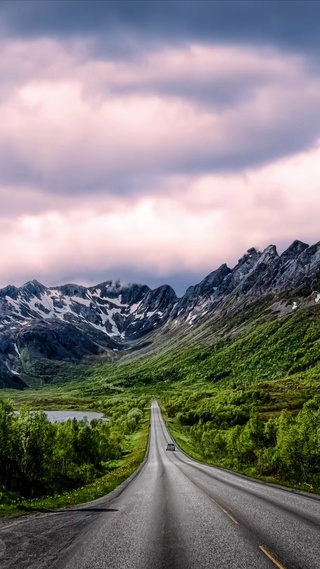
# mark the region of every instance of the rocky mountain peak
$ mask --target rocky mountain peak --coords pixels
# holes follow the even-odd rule
[[[250,248],[239,260],[237,264],[230,272],[226,277],[223,289],[223,293],[226,294],[230,293],[232,291],[246,279],[257,263],[261,256],[261,252],[254,248]]]
[[[150,294],[154,297],[157,297],[160,301],[165,300],[169,302],[173,302],[177,300],[177,298],[176,294],[174,290],[171,286],[167,285],[162,285],[153,290],[150,290]]]
[[[200,298],[208,298],[215,294],[224,281],[226,277],[232,270],[224,263],[216,270],[212,272],[203,279],[199,284],[192,286],[188,287],[185,294],[179,301],[180,305],[188,307],[191,303],[196,304]]]
[[[36,280],[32,280],[25,283],[20,289],[20,293],[25,294],[29,297],[30,296],[32,295],[38,297],[39,299],[41,295],[46,289],[46,288],[43,284]]]
[[[61,294],[73,297],[85,298],[87,294],[87,288],[81,285],[73,284],[66,284],[64,285],[59,286],[55,289],[51,288],[50,290],[57,290],[62,293]]]
[[[237,270],[238,267],[247,266],[247,267],[252,266],[257,262],[261,255],[261,252],[257,249],[253,247],[248,249],[246,253],[238,260],[238,265],[232,270]]]
[[[269,245],[269,246],[265,248],[260,257],[258,260],[258,264],[263,263],[268,264],[279,258],[279,256],[275,245]]]
[[[7,296],[15,300],[17,299],[19,292],[19,288],[13,285],[9,285],[0,290],[0,298],[6,298],[6,296]]]
[[[219,287],[225,278],[230,272],[231,274],[231,269],[228,267],[226,263],[223,263],[219,268],[208,275],[202,282],[203,283],[207,282],[206,283],[211,285],[213,287]]]
[[[281,254],[280,258],[283,264],[290,262],[296,259],[301,253],[307,249],[308,249],[309,245],[298,240],[296,240]]]

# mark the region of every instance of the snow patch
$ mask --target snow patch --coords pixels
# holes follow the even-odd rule
[[[10,306],[14,309],[15,313],[21,315],[21,311],[20,307],[19,302],[6,295],[5,298],[5,299]]]
[[[132,304],[129,310],[131,314],[135,312],[140,305],[141,304],[141,300],[140,302]]]
[[[297,302],[293,302],[292,309],[292,310],[296,310],[298,307]]]
[[[187,318],[186,321],[187,323],[188,321],[189,325],[192,325],[193,321],[197,318],[197,315],[195,314],[190,313]]]
[[[123,305],[122,300],[122,295],[119,295],[119,298],[114,298],[106,297],[102,300],[105,300],[116,306],[121,307],[128,306],[124,303]]]
[[[14,348],[20,359],[21,355],[21,354],[18,348],[16,343],[14,343]]]
[[[89,307],[91,303],[91,300],[89,299],[85,299],[80,297],[74,296],[72,297],[70,297],[72,301],[85,306]]]
[[[97,288],[93,294],[92,292],[92,296],[96,296],[101,297],[101,289],[99,288]]]
[[[135,320],[140,320],[144,318],[146,316],[142,313],[136,313],[135,316]]]

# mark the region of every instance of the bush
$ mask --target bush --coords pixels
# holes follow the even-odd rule
[[[108,423],[95,420],[90,426],[83,421],[71,420],[64,423],[51,424],[43,412],[31,412],[25,408],[18,414],[14,413],[12,404],[8,402],[0,402],[0,485],[6,492],[14,492],[21,496],[29,498],[57,492],[61,492],[92,481],[97,475],[101,474],[103,462],[121,457],[121,446],[112,432]]]

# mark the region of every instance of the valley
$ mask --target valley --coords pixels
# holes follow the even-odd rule
[[[104,365],[114,377],[133,362],[137,369],[142,368],[147,358],[170,357],[187,351],[204,350],[206,357],[230,346],[242,339],[249,346],[246,337],[257,344],[251,347],[259,354],[259,341],[264,352],[276,334],[276,329],[290,324],[295,315],[306,315],[308,322],[316,328],[320,296],[320,243],[310,246],[299,241],[295,242],[279,256],[274,245],[270,245],[262,253],[251,247],[232,270],[224,264],[205,278],[197,285],[188,288],[184,296],[178,299],[172,288],[166,285],[153,290],[145,285],[129,285],[108,281],[94,287],[85,288],[79,285],[64,285],[54,288],[47,288],[36,281],[30,282],[19,288],[10,285],[0,291],[0,387],[7,388],[39,387],[51,383],[63,383],[89,376]],[[305,370],[316,362],[317,356],[314,348],[311,363],[305,360],[306,354],[298,351],[304,316],[300,316],[294,358]],[[287,369],[274,361],[271,365],[271,378],[293,374],[294,369]],[[252,375],[261,377],[260,364],[246,371],[248,381]],[[215,378],[219,380],[229,375],[228,365],[221,366]],[[283,356],[293,348],[284,341]],[[270,379],[270,368],[263,375]],[[237,366],[237,377],[242,368]]]
[[[2,295],[3,314],[1,336],[2,364],[7,370],[1,377],[0,399],[13,399],[15,408],[26,406],[34,410],[74,409],[98,411],[111,418],[125,414],[138,405],[147,407],[154,398],[159,401],[169,424],[184,449],[204,461],[255,477],[317,493],[319,488],[317,433],[319,426],[320,364],[319,274],[320,245],[309,246],[296,241],[280,256],[272,245],[261,253],[251,248],[231,270],[225,264],[177,299],[170,286],[151,291],[148,287],[108,282],[90,289],[69,284],[50,290],[34,282]],[[45,310],[45,298],[52,299]],[[8,380],[9,367],[12,375]]]

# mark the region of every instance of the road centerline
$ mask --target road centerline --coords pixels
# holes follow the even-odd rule
[[[264,547],[261,545],[259,545],[259,549],[275,564],[278,569],[286,569],[268,550]]]

